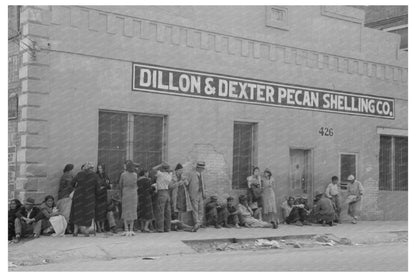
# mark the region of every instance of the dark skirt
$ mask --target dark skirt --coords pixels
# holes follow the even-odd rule
[[[90,226],[92,221],[95,217],[96,196],[96,192],[98,188],[98,179],[97,175],[93,172],[89,172],[81,171],[75,176],[74,181],[76,184],[76,188],[73,197],[71,212],[71,222],[78,225],[83,226]]]
[[[137,212],[139,221],[140,220],[150,220],[154,219],[152,193],[153,190],[150,183],[150,180],[146,178],[141,178],[143,179],[139,179],[137,183],[138,187],[138,203],[137,208],[138,206]]]
[[[107,208],[107,188],[101,188],[103,189],[98,189],[96,196],[96,202],[95,215],[95,219],[98,221],[104,221],[106,220]]]

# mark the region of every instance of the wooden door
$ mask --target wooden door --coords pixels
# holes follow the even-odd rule
[[[313,194],[312,177],[311,154],[311,150],[299,149],[290,149],[290,183],[289,194],[296,197],[297,196],[304,195],[308,197],[308,202],[312,204]]]

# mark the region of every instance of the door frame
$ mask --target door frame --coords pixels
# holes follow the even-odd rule
[[[311,208],[312,206],[314,195],[315,186],[314,183],[314,173],[313,175],[314,169],[314,147],[310,147],[300,146],[301,147],[295,146],[289,146],[289,164],[288,162],[289,167],[289,171],[288,180],[289,178],[288,186],[289,190],[292,190],[291,185],[292,168],[290,151],[293,150],[298,150],[309,151],[310,155],[310,163],[309,167],[310,173],[309,171],[310,183],[310,191],[307,195],[308,199],[308,203]]]

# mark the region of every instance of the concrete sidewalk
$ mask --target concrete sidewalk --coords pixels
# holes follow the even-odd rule
[[[75,237],[68,235],[64,237],[50,237],[42,236],[38,239],[32,240],[26,240],[17,244],[9,244],[9,261],[19,266],[40,264],[52,262],[54,263],[73,262],[77,260],[105,260],[181,254],[195,254],[194,250],[181,241],[188,240],[202,240],[236,238],[236,239],[274,237],[279,236],[295,236],[321,234],[332,234],[340,238],[348,238],[355,244],[366,244],[392,242],[407,239],[408,221],[367,221],[356,224],[346,223],[331,227],[324,227],[317,225],[299,227],[290,225],[279,225],[279,229],[250,229],[246,228],[236,229],[229,229],[225,228],[219,229],[210,228],[200,229],[197,233],[183,232],[157,233],[138,233],[133,237],[124,237],[119,234],[114,235],[106,234],[99,234],[95,237],[83,237],[82,235]]]

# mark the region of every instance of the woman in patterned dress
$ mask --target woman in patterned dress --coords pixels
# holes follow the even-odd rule
[[[121,217],[124,221],[125,232],[122,234],[128,236],[134,236],[133,226],[134,224],[134,220],[137,219],[137,204],[138,200],[137,189],[137,175],[135,172],[135,167],[133,161],[128,161],[126,165],[126,172],[123,172],[120,177],[120,187],[122,191],[122,215]]]
[[[274,189],[275,185],[275,181],[269,169],[265,169],[263,179],[262,181],[263,185],[263,191],[262,195],[263,205],[263,216],[264,220],[269,222],[272,223],[277,223],[277,210]]]

